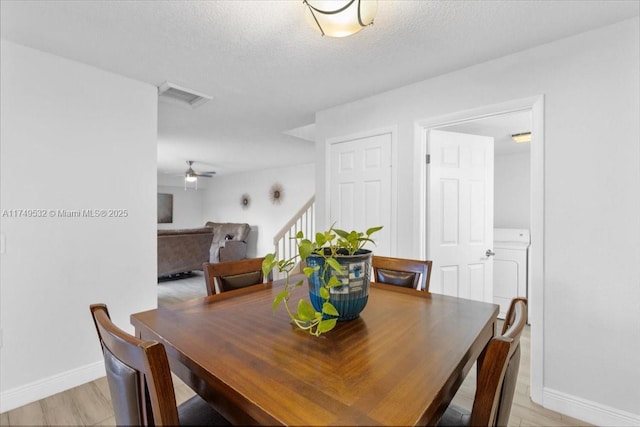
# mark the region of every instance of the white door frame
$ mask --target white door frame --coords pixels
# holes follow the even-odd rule
[[[530,251],[531,270],[529,292],[529,318],[531,325],[531,397],[534,402],[542,405],[544,373],[544,308],[544,151],[544,95],[531,97],[420,120],[414,122],[414,170],[416,171],[414,179],[414,198],[416,202],[414,210],[414,229],[420,238],[415,240],[414,252],[419,254],[422,259],[426,259],[427,252],[425,235],[427,231],[427,166],[426,162],[427,148],[427,134],[430,129],[472,120],[491,117],[526,110],[532,110],[532,128],[533,140],[531,144],[531,206],[530,216],[531,242]]]
[[[316,230],[320,230],[327,229],[331,224],[326,223],[330,220],[330,204],[331,156],[331,145],[386,134],[391,134],[391,197],[390,244],[391,256],[397,255],[397,240],[396,236],[397,232],[397,173],[398,155],[397,148],[398,126],[389,126],[387,127],[378,128],[326,139],[325,162],[325,224],[316,224]]]

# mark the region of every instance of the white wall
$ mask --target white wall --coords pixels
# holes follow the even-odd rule
[[[413,232],[419,217],[414,185],[416,172],[414,159],[415,121],[543,94],[545,98],[545,184],[544,207],[545,230],[544,267],[544,388],[545,404],[598,424],[637,425],[640,421],[640,366],[637,361],[640,348],[640,154],[639,20],[634,19],[559,41],[321,112],[316,115],[317,155],[317,210],[319,227],[324,226],[326,140],[381,127],[398,126],[398,255],[409,257],[416,252],[423,237]]]
[[[212,179],[206,191],[204,210],[205,221],[249,223],[252,228],[250,239],[256,243],[248,246],[248,257],[263,256],[274,251],[273,237],[314,194],[315,188],[315,164],[305,164],[297,166],[218,176]],[[280,204],[272,204],[270,197],[270,188],[276,182],[281,184],[284,194]],[[241,196],[246,193],[250,195],[251,202],[249,208],[244,210],[241,206]]]
[[[157,224],[157,229],[178,229],[203,227],[206,221],[203,221],[203,210],[205,194],[204,190],[200,190],[189,189],[185,191],[184,187],[177,187],[158,185],[157,190],[158,193],[173,194],[173,223],[167,223]]]
[[[524,152],[500,155],[496,155],[494,161],[494,228],[515,228],[530,229],[530,165],[531,157],[529,151]]]
[[[90,303],[108,303],[114,321],[130,331],[129,314],[156,306],[156,157],[157,101],[156,88],[75,62],[11,43],[1,41],[1,147],[1,232],[6,241],[6,252],[1,255],[0,292],[0,325],[2,329],[0,411],[4,411],[104,375],[100,348],[89,310]],[[127,217],[61,217],[50,212],[57,210],[118,209],[126,212]],[[47,217],[11,217],[3,214],[18,209],[43,209]]]

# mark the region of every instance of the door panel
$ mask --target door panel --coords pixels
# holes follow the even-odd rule
[[[365,217],[364,223],[368,227],[372,224],[382,224],[383,219],[383,215],[381,215],[380,207],[383,203],[381,197],[383,190],[380,182],[376,181],[364,183],[365,205],[364,213]]]
[[[460,218],[459,217],[459,183],[457,179],[443,179],[441,182],[441,200],[442,214],[441,212],[442,224],[441,228],[442,234],[441,245],[458,245],[458,234]]]
[[[370,227],[382,225],[383,229],[374,235],[376,254],[389,256],[394,255],[391,250],[391,211],[392,207],[391,188],[391,153],[392,135],[387,133],[332,144],[330,151],[330,224],[334,223],[340,229],[364,231]]]
[[[352,224],[354,220],[355,210],[355,187],[354,183],[350,182],[340,183],[338,191],[340,203],[338,207],[338,215],[344,223]]]
[[[486,250],[493,248],[493,138],[449,132],[430,130],[428,138],[430,161],[428,172],[428,201],[427,248],[428,258],[433,261],[433,273],[431,279],[431,290],[435,292],[491,302],[493,297],[492,286],[492,259],[485,255]]]
[[[485,201],[486,197],[484,191],[485,187],[485,183],[481,181],[469,181],[470,195],[470,212],[476,213],[470,216],[470,223],[469,244],[484,246],[486,241],[485,237],[486,219],[484,214],[485,210]],[[492,247],[491,245],[486,248]]]
[[[439,270],[440,270],[441,284],[442,290],[440,292],[446,295],[457,296],[459,292],[459,282],[458,265],[454,265],[450,266],[441,266]],[[432,278],[434,273],[432,272]]]
[[[467,290],[468,294],[467,297],[471,299],[482,301],[484,299],[485,279],[485,263],[479,263],[477,264],[472,264],[468,265],[468,269],[469,285]]]

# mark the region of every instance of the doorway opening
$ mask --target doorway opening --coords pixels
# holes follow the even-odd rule
[[[418,216],[415,227],[425,239],[420,239],[418,250],[423,259],[430,259],[430,249],[427,242],[429,235],[429,201],[428,168],[427,162],[429,132],[433,130],[462,131],[474,133],[472,129],[484,126],[492,122],[498,123],[505,122],[511,117],[529,118],[532,135],[528,156],[529,166],[529,203],[528,228],[530,232],[528,287],[529,309],[529,319],[531,326],[531,399],[541,405],[544,373],[543,357],[544,331],[543,311],[544,291],[544,210],[544,96],[533,97],[422,120],[416,122],[416,173],[415,182]],[[499,218],[500,223],[512,225],[517,223],[509,223],[503,218]],[[496,216],[503,214],[496,211]],[[521,219],[516,221],[525,220],[521,214]]]
[[[493,291],[489,301],[500,305],[499,318],[504,318],[511,299],[518,297],[528,297],[528,250],[530,243],[530,165],[531,161],[530,142],[520,140],[516,135],[531,134],[532,118],[532,111],[528,109],[458,123],[437,128],[441,131],[460,133],[469,137],[480,136],[493,138],[494,143],[493,162],[493,192],[487,191],[483,193],[494,209],[487,209],[489,216],[486,220],[490,233],[486,246],[478,249],[486,250],[486,262],[492,271],[492,281],[489,285]],[[428,204],[433,200],[433,193],[428,198]]]

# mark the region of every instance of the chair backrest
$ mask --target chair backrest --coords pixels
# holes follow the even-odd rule
[[[389,284],[411,288],[418,290],[428,291],[431,271],[432,261],[426,261],[396,258],[377,256],[373,256],[372,264],[375,282]]]
[[[108,383],[117,425],[152,425],[159,426],[178,425],[179,421],[174,389],[165,348],[161,343],[150,341],[142,341],[120,329],[111,321],[107,307],[103,304],[93,304],[90,308],[103,352]]]
[[[244,259],[245,260],[216,263],[204,263],[204,269],[208,295],[212,295],[249,286],[263,283],[264,279],[262,269],[262,264],[264,257],[260,258]]]
[[[520,337],[526,323],[527,315],[527,300],[523,298],[516,298],[511,302],[502,331],[502,335],[492,339],[487,347],[479,373],[475,397],[471,414],[470,425],[497,426],[507,425],[510,414],[520,362]]]

